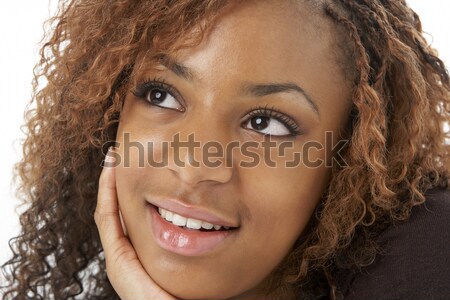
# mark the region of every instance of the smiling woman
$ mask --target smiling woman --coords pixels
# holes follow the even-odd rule
[[[25,198],[32,206],[21,216],[22,234],[13,241],[14,257],[2,266],[13,270],[4,291],[5,299],[76,299],[77,295],[83,299],[416,299],[427,297],[441,299],[450,294],[448,245],[441,242],[449,239],[450,201],[448,190],[448,148],[443,123],[449,119],[450,85],[445,66],[423,39],[419,17],[402,1],[320,1],[298,0],[274,1],[75,1],[63,2],[53,34],[42,50],[41,73],[49,82],[35,97],[38,107],[28,115],[29,134],[24,146],[25,159],[16,165]]]

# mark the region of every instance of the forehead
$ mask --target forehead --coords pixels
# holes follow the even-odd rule
[[[337,62],[340,54],[336,50],[338,43],[337,33],[332,22],[320,12],[320,6],[317,1],[300,1],[296,0],[276,1],[258,1],[237,2],[216,19],[216,21],[207,33],[201,43],[193,47],[183,48],[172,55],[179,62],[193,70],[199,75],[198,79],[205,82],[212,78],[233,78],[237,80],[248,79],[259,82],[276,80],[281,81],[298,81],[310,94],[319,93],[315,97],[319,99],[325,97],[327,93],[333,93],[341,89],[347,83]],[[146,69],[155,67],[154,61],[143,66],[141,74],[145,74]],[[329,88],[325,90],[321,87],[325,83]],[[180,41],[180,46],[185,41]]]

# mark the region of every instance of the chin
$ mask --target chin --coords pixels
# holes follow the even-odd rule
[[[160,284],[160,286],[165,290],[178,299],[183,299],[187,300],[190,299],[201,300],[224,299],[228,299],[236,295],[230,293],[230,289],[223,286],[219,287],[214,285],[210,282],[195,283],[193,282],[179,283],[176,279],[172,278],[172,281],[166,285]]]
[[[178,299],[192,299],[201,300],[224,299],[228,299],[241,293],[235,290],[236,285],[226,283],[225,278],[222,280],[212,279],[211,276],[202,275],[198,275],[194,272],[182,271],[183,272],[172,273],[165,270],[164,274],[160,273],[156,276],[151,276],[154,281],[163,289]],[[206,280],[202,278],[207,277]]]

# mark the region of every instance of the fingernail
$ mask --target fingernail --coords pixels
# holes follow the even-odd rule
[[[111,157],[111,153],[115,150],[113,148],[115,147],[111,146],[108,149],[108,151],[105,158],[105,162],[104,166],[111,167],[113,162],[114,162],[114,160],[112,156]]]

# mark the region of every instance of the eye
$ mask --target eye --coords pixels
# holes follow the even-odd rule
[[[243,123],[244,127],[267,135],[280,136],[294,136],[302,134],[300,127],[291,118],[284,114],[278,111],[272,109],[265,107],[258,107],[250,112],[245,122]]]
[[[146,95],[146,100],[150,102],[152,104],[162,107],[180,110],[180,105],[178,101],[168,92],[162,89],[152,88],[154,89],[149,90],[147,94]]]
[[[150,81],[146,81],[138,85],[132,92],[135,96],[146,101],[151,105],[174,110],[180,111],[184,111],[184,108],[176,98],[177,93],[175,89],[161,81],[151,80]]]
[[[277,135],[281,136],[290,134],[290,132],[286,126],[284,125],[279,121],[273,118],[271,118],[264,116],[257,116],[250,119],[246,128],[254,129],[255,130],[265,134]]]

